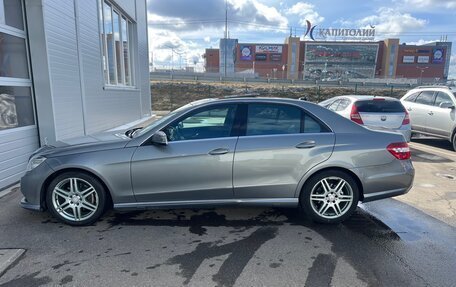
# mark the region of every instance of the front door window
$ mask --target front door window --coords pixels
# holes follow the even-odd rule
[[[236,105],[219,105],[214,107],[202,108],[204,109],[192,113],[184,118],[177,121],[169,125],[162,130],[166,133],[169,142],[179,141],[229,137],[231,134],[232,129],[236,112]]]

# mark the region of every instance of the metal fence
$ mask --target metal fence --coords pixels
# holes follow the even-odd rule
[[[263,78],[255,77],[250,74],[242,75],[244,74],[237,74],[225,76],[215,73],[185,73],[177,71],[170,71],[168,72],[150,72],[150,80],[190,81],[201,82],[218,82],[222,83],[224,82],[247,83],[266,83],[292,85],[315,86],[340,87],[345,87],[357,89],[357,87],[374,88],[382,88],[380,89],[391,88],[408,89],[419,85],[418,83],[402,82],[395,79],[380,79],[374,82],[371,78],[364,81],[360,79],[356,79],[356,81],[333,81],[311,80],[295,80],[276,78]]]

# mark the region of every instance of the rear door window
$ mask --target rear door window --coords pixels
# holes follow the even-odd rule
[[[355,104],[359,113],[399,113],[404,112],[405,109],[399,101],[385,100],[363,100],[355,102]]]
[[[329,128],[327,127],[317,119],[310,115],[298,107],[284,104],[249,104],[248,107],[246,130],[245,135],[248,136],[265,135],[288,134],[311,133],[319,133],[330,132]]]
[[[416,103],[427,105],[433,105],[434,101],[434,91],[424,91],[420,93],[416,99]]]
[[[346,109],[350,103],[351,102],[347,99],[342,99],[339,104],[336,110],[337,111],[341,111]]]
[[[300,133],[301,129],[301,109],[295,106],[272,104],[249,104],[248,109],[246,132],[246,136],[262,135],[285,134],[293,134]]]
[[[341,101],[342,100],[337,100],[335,101],[330,105],[328,107],[329,110],[336,111],[338,106]]]

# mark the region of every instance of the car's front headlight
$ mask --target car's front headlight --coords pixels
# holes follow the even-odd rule
[[[27,167],[27,171],[30,171],[37,167],[47,159],[43,156],[33,156],[29,161]]]

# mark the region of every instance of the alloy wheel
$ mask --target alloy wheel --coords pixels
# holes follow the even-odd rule
[[[88,182],[80,178],[66,178],[57,183],[52,192],[52,203],[55,210],[64,218],[70,221],[82,221],[90,218],[97,211],[99,204],[99,200],[98,195],[94,187]]]
[[[327,219],[333,219],[341,217],[349,210],[353,203],[354,196],[352,187],[350,185],[347,181],[339,177],[332,176],[324,178],[317,182],[312,189],[310,195],[310,203],[313,210],[320,216]]]

